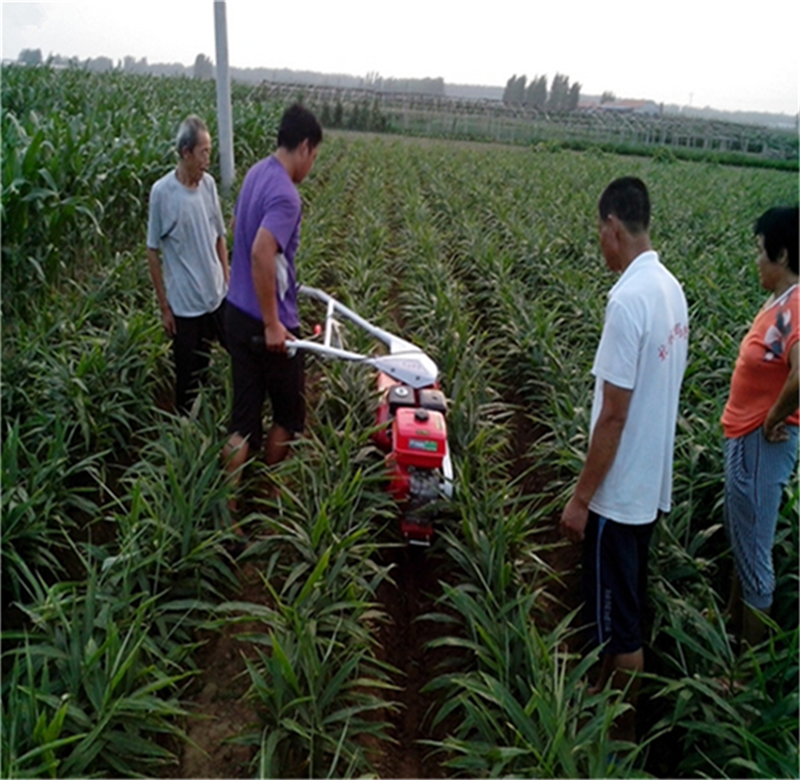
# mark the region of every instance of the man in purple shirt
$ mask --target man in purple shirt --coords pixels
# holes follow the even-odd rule
[[[271,400],[273,422],[264,444],[266,464],[274,465],[286,457],[292,438],[303,430],[305,418],[303,353],[287,356],[286,341],[299,336],[295,255],[298,247],[302,212],[301,200],[296,188],[311,171],[322,139],[322,128],[313,114],[299,105],[292,105],[283,115],[277,137],[278,148],[273,155],[258,162],[247,172],[234,211],[234,247],[225,318],[232,364],[233,390],[233,408],[225,454],[228,474],[236,475],[249,456],[250,448],[262,446],[262,414],[265,395]]]

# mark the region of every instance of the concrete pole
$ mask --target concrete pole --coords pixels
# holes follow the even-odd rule
[[[221,194],[226,199],[230,194],[235,174],[233,144],[233,132],[227,36],[226,13],[226,7],[225,0],[214,0],[216,51],[216,72],[218,123],[221,176]]]

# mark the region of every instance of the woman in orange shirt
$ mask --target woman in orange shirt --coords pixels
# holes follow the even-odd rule
[[[783,489],[795,468],[798,452],[798,367],[800,363],[800,319],[798,283],[798,207],[769,209],[756,221],[755,228],[759,249],[757,261],[760,283],[771,295],[758,314],[741,344],[732,379],[729,397],[721,419],[725,437],[725,526],[734,555],[735,567],[728,612],[733,630],[751,647],[763,638],[764,623],[758,613],[768,613],[772,605],[775,583],[772,550]]]

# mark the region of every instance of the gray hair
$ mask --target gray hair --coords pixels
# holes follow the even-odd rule
[[[178,154],[182,157],[183,150],[193,151],[199,140],[199,135],[202,131],[208,133],[208,128],[204,121],[199,117],[195,115],[190,115],[183,120],[179,128],[176,140]]]

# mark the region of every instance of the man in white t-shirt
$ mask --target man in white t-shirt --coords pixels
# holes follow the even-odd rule
[[[647,187],[638,178],[624,177],[609,184],[599,201],[599,241],[609,269],[622,275],[610,291],[603,329],[592,371],[596,382],[591,418],[591,438],[586,460],[572,496],[561,516],[561,531],[571,542],[583,542],[583,574],[587,608],[603,655],[596,687],[601,690],[611,677],[614,687],[625,687],[631,674],[644,669],[642,615],[646,594],[647,558],[650,538],[659,513],[671,510],[672,464],[680,389],[687,361],[689,328],[687,305],[681,286],[651,248],[649,235],[650,205]],[[631,688],[631,701],[635,704],[636,680]],[[622,736],[632,739],[631,725]]]
[[[167,335],[171,338],[176,377],[175,403],[178,413],[188,413],[210,360],[210,350],[213,340],[224,344],[223,307],[228,285],[229,273],[226,233],[215,182],[208,172],[212,145],[210,134],[204,122],[196,116],[189,116],[181,124],[177,135],[178,166],[154,184],[150,194],[147,245],[148,263]]]

